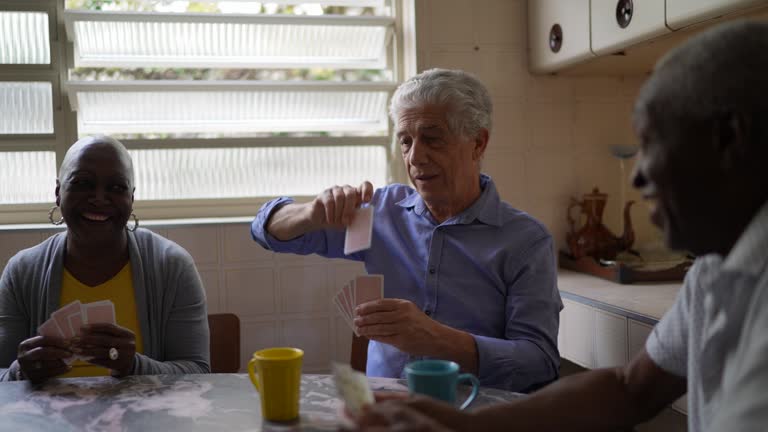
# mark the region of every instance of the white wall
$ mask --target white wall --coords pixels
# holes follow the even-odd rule
[[[514,206],[532,214],[548,226],[558,244],[563,244],[567,226],[565,214],[571,195],[578,198],[596,186],[609,194],[605,217],[608,225],[616,234],[621,229],[620,214],[621,181],[619,162],[609,153],[610,145],[635,143],[630,117],[634,98],[644,77],[581,77],[531,76],[527,69],[527,16],[525,0],[418,0],[416,22],[419,71],[435,67],[464,69],[475,74],[489,87],[495,105],[494,126],[483,169],[493,177],[503,198]],[[641,203],[632,213],[640,243],[647,241],[653,236],[645,207]],[[627,194],[635,200],[639,197],[627,185]],[[628,177],[633,164],[631,160],[625,169]]]

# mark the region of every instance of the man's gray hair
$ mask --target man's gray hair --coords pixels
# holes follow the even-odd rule
[[[430,69],[411,78],[399,86],[392,97],[389,113],[392,121],[396,124],[401,111],[427,105],[434,105],[446,107],[448,125],[452,132],[465,138],[475,138],[481,129],[487,129],[490,133],[492,125],[492,102],[488,90],[474,75],[460,70]]]
[[[651,77],[642,88],[636,104],[636,111],[644,111],[653,116],[681,120],[695,121],[706,124],[728,113],[737,113],[749,119],[747,134],[754,143],[768,140],[768,57],[768,23],[756,21],[737,21],[718,26],[691,38],[684,44],[670,52],[659,61]]]

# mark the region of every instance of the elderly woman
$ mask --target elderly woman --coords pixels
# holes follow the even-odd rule
[[[138,221],[132,214],[135,187],[132,161],[125,147],[112,137],[84,137],[70,148],[62,163],[55,193],[57,206],[61,208],[61,219],[53,223],[66,222],[67,230],[51,237],[35,247],[21,251],[10,260],[0,279],[0,381],[27,379],[36,383],[55,376],[71,377],[76,376],[199,373],[209,373],[209,334],[204,290],[191,256],[180,246],[147,230],[137,228]],[[85,303],[102,300],[112,300],[117,324],[93,324],[82,326],[80,336],[68,340],[38,335],[38,327],[48,319],[55,310],[75,300]],[[71,361],[74,355],[81,360]]]

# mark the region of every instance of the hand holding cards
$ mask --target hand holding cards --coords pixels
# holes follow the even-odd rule
[[[383,298],[383,275],[361,275],[350,281],[339,290],[334,297],[333,301],[339,313],[350,327],[357,334],[353,322],[355,315],[354,310],[358,305]]]
[[[55,337],[60,339],[67,340],[80,335],[82,325],[88,324],[105,323],[116,324],[114,305],[110,300],[104,300],[85,304],[75,301],[68,304],[53,312],[50,318],[38,328],[38,333],[44,336]]]

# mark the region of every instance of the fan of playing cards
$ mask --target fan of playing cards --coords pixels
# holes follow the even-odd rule
[[[355,329],[353,322],[355,315],[354,311],[357,305],[383,298],[383,275],[361,275],[350,281],[341,288],[332,299],[339,313],[356,334],[359,335]]]
[[[64,306],[52,313],[51,317],[46,322],[39,326],[38,333],[43,336],[49,336],[67,340],[80,335],[81,331],[81,326],[86,324],[105,323],[116,324],[114,304],[110,300],[106,300],[83,304],[76,300]]]

